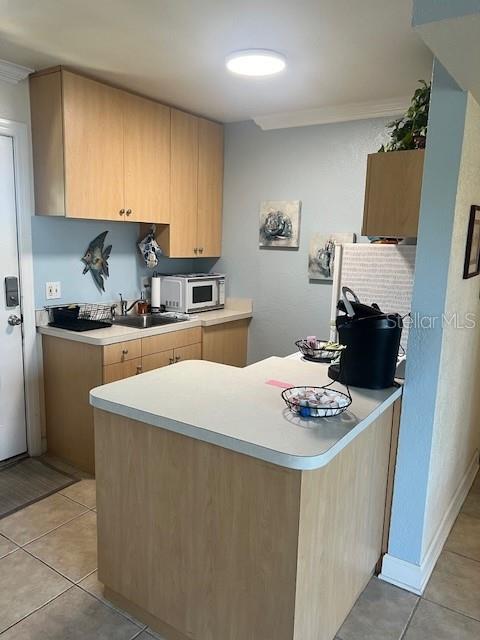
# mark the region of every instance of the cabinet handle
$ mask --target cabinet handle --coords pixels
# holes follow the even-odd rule
[[[198,248],[194,248],[194,253],[197,254],[198,252]]]
[[[170,365],[174,363],[174,358],[172,357],[170,357],[169,360]]]
[[[199,247],[199,253],[202,254],[204,249],[203,248],[202,246],[200,249]]]
[[[123,216],[125,213],[125,209],[120,209],[119,214],[121,216]]]
[[[126,216],[130,216],[132,214],[132,210],[131,209],[127,209],[126,212]]]
[[[127,355],[128,353],[128,349],[122,349],[122,353],[123,355]]]
[[[175,359],[175,363],[179,362],[181,358],[180,356],[176,356]]]
[[[136,375],[141,374],[142,372],[142,366],[137,366],[136,369]]]

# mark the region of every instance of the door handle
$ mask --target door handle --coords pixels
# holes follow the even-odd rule
[[[8,324],[11,326],[17,326],[21,324],[22,324],[22,318],[16,315],[10,315],[8,318]]]

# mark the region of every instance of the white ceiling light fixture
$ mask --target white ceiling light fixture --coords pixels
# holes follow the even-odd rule
[[[284,70],[286,66],[286,59],[284,55],[274,51],[263,49],[248,49],[234,52],[228,55],[225,60],[226,66],[229,71],[238,75],[253,77],[262,77],[276,74]]]

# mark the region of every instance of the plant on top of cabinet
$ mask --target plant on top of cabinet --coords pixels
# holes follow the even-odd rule
[[[417,234],[423,173],[424,153],[427,131],[430,96],[430,85],[421,80],[421,86],[415,92],[410,106],[404,116],[388,125],[392,130],[390,142],[380,148],[380,152],[368,155],[365,200],[362,233],[369,236],[384,237],[416,237]]]
[[[170,108],[152,101],[106,85],[56,66],[30,76],[30,89],[36,214],[107,220],[168,223],[170,212]]]
[[[419,80],[421,87],[417,88],[412,98],[410,106],[404,116],[390,123],[387,128],[392,130],[390,136],[390,141],[379,149],[379,152],[388,151],[386,152],[420,149],[425,148],[428,124],[429,109],[431,89],[431,85],[422,80]]]

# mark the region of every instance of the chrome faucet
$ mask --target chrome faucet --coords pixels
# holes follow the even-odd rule
[[[141,299],[142,298],[136,299],[129,307],[128,305],[128,301],[123,299],[122,293],[119,293],[120,299],[120,315],[124,316],[128,314],[128,313]]]

